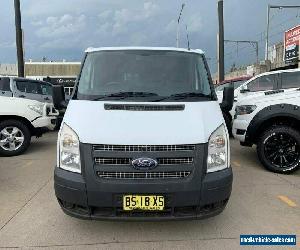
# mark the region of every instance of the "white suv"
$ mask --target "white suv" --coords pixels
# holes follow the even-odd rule
[[[54,109],[53,104],[40,102],[35,100],[13,97],[10,88],[9,81],[5,78],[0,78],[0,100],[0,155],[5,156],[13,156],[22,154],[29,147],[32,136],[40,136],[47,131],[55,128],[56,120],[58,114],[56,110]]]
[[[287,71],[281,71],[264,74],[265,78],[272,79],[276,79],[274,84],[281,88],[272,89],[265,91],[259,91],[255,94],[253,93],[244,97],[237,102],[235,112],[235,118],[233,124],[233,136],[240,141],[242,146],[248,146],[257,145],[257,152],[260,160],[265,167],[272,171],[282,173],[289,173],[297,170],[300,166],[300,70],[289,70]],[[259,86],[260,79],[254,83]]]

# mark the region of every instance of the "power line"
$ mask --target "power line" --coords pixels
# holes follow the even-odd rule
[[[282,30],[277,33],[271,33],[270,38],[275,36],[279,34],[283,34],[281,33],[285,31],[286,30]],[[296,19],[294,18],[290,18],[292,19],[288,19],[283,22],[278,24],[280,26],[281,26],[285,23],[287,23],[287,21],[294,20]],[[243,50],[249,47],[249,45],[246,45],[246,46],[239,48],[239,51]],[[264,32],[259,32],[261,33],[258,33],[254,36],[257,37],[263,35]],[[230,55],[236,52],[234,51],[230,50],[232,51],[226,53],[225,56],[228,55]],[[264,38],[261,37],[258,41],[259,43],[264,41]],[[214,61],[218,59],[216,58],[212,58],[210,59]],[[229,49],[232,48],[236,47],[234,46],[230,46]]]
[[[279,30],[281,31],[275,33],[271,33],[269,36],[269,38],[271,38],[283,33],[285,30],[284,28],[283,30]],[[297,19],[297,16],[295,19],[295,17],[293,18],[287,19],[284,21],[278,24],[277,26],[284,26],[282,25],[288,22],[288,21]],[[227,57],[237,52],[235,51],[231,51],[224,54],[226,55],[223,56]],[[247,45],[238,49],[240,50],[238,51],[241,51],[245,49],[249,48],[249,45]],[[262,38],[257,41],[260,43],[264,41],[264,38]],[[265,32],[259,32],[261,33],[256,33],[258,34],[254,36],[258,36],[264,33]],[[218,59],[214,58],[211,60],[214,61]]]

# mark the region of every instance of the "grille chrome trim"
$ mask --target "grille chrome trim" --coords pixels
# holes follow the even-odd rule
[[[187,177],[192,173],[189,171],[185,171],[165,172],[104,172],[98,171],[97,173],[98,177],[105,179],[182,179]]]
[[[130,158],[109,158],[99,157],[95,157],[94,160],[95,164],[100,165],[131,165],[132,159]],[[183,157],[181,158],[158,158],[157,161],[159,165],[174,165],[189,164],[193,164],[194,160],[192,157]]]
[[[103,144],[105,145],[94,145],[93,148],[94,151],[114,151],[133,152],[152,152],[173,151],[194,151],[195,149],[195,145],[109,145]]]
[[[194,159],[191,157],[185,157],[181,158],[159,158],[158,160],[158,164],[163,165],[168,165],[185,164],[192,164]]]
[[[107,158],[97,157],[93,160],[95,160],[95,164],[100,165],[130,165],[131,163],[131,158]]]

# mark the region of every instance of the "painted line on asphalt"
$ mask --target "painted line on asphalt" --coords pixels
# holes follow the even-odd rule
[[[233,165],[237,167],[241,167],[241,164],[238,162],[237,161],[233,161]]]
[[[297,207],[297,204],[286,196],[283,196],[281,195],[277,197],[283,202],[287,204],[288,206],[293,207]]]
[[[21,208],[6,221],[2,227],[0,227],[0,232],[1,234],[1,230],[9,224],[23,209],[38,195],[43,189],[44,188],[50,183],[53,177],[51,177],[48,181],[39,188],[33,195],[33,197],[32,195]]]

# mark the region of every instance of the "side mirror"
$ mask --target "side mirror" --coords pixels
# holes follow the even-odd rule
[[[244,86],[240,89],[240,93],[244,93],[249,92],[251,91],[245,86]]]
[[[223,93],[223,100],[221,104],[220,105],[222,111],[224,112],[228,112],[233,108],[234,98],[234,88],[232,87],[225,87]]]
[[[59,85],[54,85],[52,90],[52,94],[53,102],[55,109],[59,110],[67,108],[67,103],[65,99],[65,96],[64,87]]]
[[[251,91],[248,89],[244,89],[239,91],[241,92],[239,93],[246,93]]]

